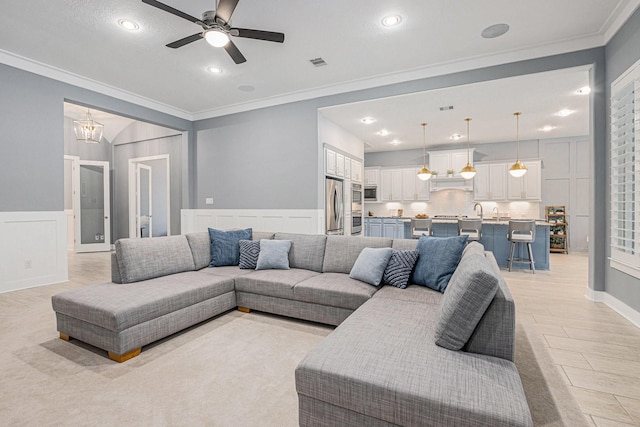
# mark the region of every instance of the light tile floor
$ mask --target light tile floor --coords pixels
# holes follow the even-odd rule
[[[602,427],[629,426],[640,426],[640,329],[603,304],[592,302],[585,298],[588,270],[588,257],[582,254],[551,254],[551,271],[539,271],[534,275],[525,270],[502,271],[516,302],[518,321],[531,323],[543,337],[551,356],[580,407],[594,426]],[[106,253],[70,254],[69,261],[70,288],[110,280],[110,255]],[[42,287],[44,293],[47,287]]]
[[[602,303],[591,302],[585,296],[588,280],[588,259],[586,254],[551,254],[551,271],[539,271],[534,275],[524,270],[502,271],[515,300],[519,322],[531,322],[544,338],[552,359],[558,366],[579,406],[595,426],[640,426],[640,329]]]

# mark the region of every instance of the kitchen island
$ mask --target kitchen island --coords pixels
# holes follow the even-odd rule
[[[482,229],[482,237],[480,241],[487,251],[492,251],[500,268],[507,268],[510,248],[511,243],[507,240],[508,228],[508,220],[484,219]],[[400,238],[411,238],[411,217],[365,217],[365,236]],[[539,219],[536,223],[536,238],[532,245],[532,249],[536,270],[550,270],[549,223]],[[450,237],[458,235],[458,229],[457,220],[445,219],[433,219],[432,225],[434,237]],[[518,258],[527,258],[526,245],[519,245],[520,247],[514,255]],[[514,263],[514,267],[521,266]]]

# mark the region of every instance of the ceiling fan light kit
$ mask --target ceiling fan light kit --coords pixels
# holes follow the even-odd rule
[[[231,40],[231,36],[235,37],[253,39],[280,43],[284,43],[284,33],[259,30],[239,28],[234,28],[230,26],[230,20],[239,0],[219,0],[216,11],[205,11],[202,15],[202,19],[198,19],[172,7],[155,0],[142,0],[142,2],[149,5],[199,25],[203,31],[183,38],[168,44],[166,46],[174,49],[179,48],[203,38],[211,45],[215,47],[223,47],[236,64],[246,63],[246,59],[235,44]]]

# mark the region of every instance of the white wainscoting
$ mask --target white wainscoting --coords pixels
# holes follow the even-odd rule
[[[68,280],[67,237],[67,214],[63,211],[58,212],[0,212],[0,293],[60,282]]]
[[[200,231],[205,231],[209,228],[224,230],[250,227],[257,231],[286,232],[308,234],[324,234],[324,210],[306,209],[182,209],[181,214],[181,234]]]

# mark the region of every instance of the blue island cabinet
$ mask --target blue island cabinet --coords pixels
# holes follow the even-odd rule
[[[458,227],[457,223],[437,223],[432,223],[433,235],[435,237],[452,237],[458,235]]]
[[[486,251],[492,251],[500,268],[507,268],[511,243],[507,240],[508,228],[508,224],[499,224],[483,223],[482,230],[482,237],[480,241],[484,246]],[[550,270],[549,249],[549,225],[536,225],[536,238],[532,245],[532,251],[536,269],[543,270]],[[514,254],[515,258],[528,258],[526,245],[521,244]],[[514,263],[513,268],[528,268],[529,265]]]

